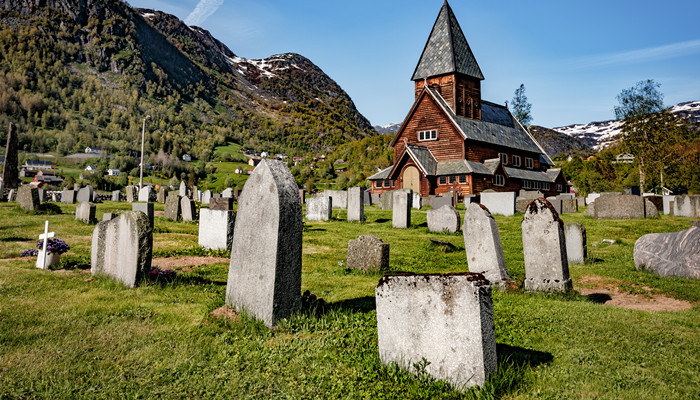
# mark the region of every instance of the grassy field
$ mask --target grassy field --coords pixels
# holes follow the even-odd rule
[[[427,231],[425,210],[412,212],[413,228],[399,231],[391,228],[391,212],[367,207],[367,223],[345,223],[345,211],[335,210],[333,221],[304,224],[302,288],[324,298],[328,305],[307,304],[302,312],[271,331],[244,315],[234,319],[216,318],[209,313],[223,306],[228,264],[191,265],[180,269],[172,282],[147,281],[136,289],[127,289],[104,277],[92,277],[84,267],[89,263],[90,237],[94,227],[74,222],[74,205],[61,205],[62,215],[25,214],[14,204],[0,203],[0,388],[0,398],[232,398],[337,399],[474,398],[541,399],[700,399],[700,282],[677,278],[663,278],[635,270],[632,260],[633,244],[642,234],[687,229],[690,220],[678,217],[630,221],[595,221],[580,213],[564,215],[564,220],[582,222],[588,229],[589,258],[584,265],[570,266],[573,282],[611,281],[620,292],[651,298],[662,295],[692,302],[691,310],[651,312],[600,305],[575,292],[567,295],[526,294],[521,291],[493,294],[500,371],[482,388],[461,394],[443,383],[381,365],[378,358],[374,288],[382,274],[350,272],[344,266],[348,241],[362,234],[376,234],[391,245],[391,272],[443,273],[467,271],[462,234],[434,234]],[[207,255],[197,246],[197,224],[172,222],[155,218],[154,256]],[[53,271],[35,270],[33,259],[16,259],[20,251],[34,246],[47,218],[53,231],[71,246],[62,264],[78,268]],[[524,271],[520,225],[523,216],[497,217],[508,267],[513,278],[522,286]],[[127,203],[100,203],[97,214],[130,208]],[[448,240],[458,249],[444,254],[429,238]],[[601,243],[604,238],[616,241],[612,245]]]

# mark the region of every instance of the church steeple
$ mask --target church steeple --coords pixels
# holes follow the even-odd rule
[[[480,82],[484,77],[456,18],[449,4],[445,1],[439,13],[412,77],[415,82],[416,96],[418,96],[426,84],[437,89],[455,113],[459,116],[475,119],[481,119],[481,111]]]

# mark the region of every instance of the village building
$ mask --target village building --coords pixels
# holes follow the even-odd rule
[[[372,193],[378,194],[396,189],[409,188],[425,197],[454,191],[462,195],[477,194],[489,189],[496,191],[516,191],[522,189],[540,190],[548,196],[568,191],[567,182],[559,169],[548,169],[555,164],[525,127],[519,123],[505,106],[481,100],[481,82],[484,77],[467,41],[449,4],[445,0],[411,79],[415,82],[415,102],[391,142],[394,152],[394,164],[370,177]]]

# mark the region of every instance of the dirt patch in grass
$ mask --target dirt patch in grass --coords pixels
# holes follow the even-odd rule
[[[610,306],[646,311],[682,311],[687,310],[693,307],[693,303],[687,301],[675,299],[661,294],[655,293],[651,288],[643,286],[630,284],[615,279],[596,276],[584,276],[577,282],[575,282],[574,289],[582,295],[587,297],[591,301]]]
[[[237,321],[240,317],[235,311],[232,307],[227,306],[223,306],[216,309],[211,312],[210,315],[211,316],[218,319],[228,319],[232,321]]]
[[[195,266],[206,265],[220,263],[227,263],[231,261],[227,258],[196,256],[185,256],[183,257],[153,258],[152,262],[152,266],[156,266],[163,270],[174,269],[180,269],[186,272],[191,270]]]
[[[154,217],[164,217],[164,211],[163,211],[157,210],[159,211],[154,211]]]

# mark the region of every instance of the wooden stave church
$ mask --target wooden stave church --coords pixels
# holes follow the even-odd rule
[[[443,194],[452,191],[464,195],[477,195],[485,190],[501,191],[538,190],[548,197],[568,191],[568,185],[560,169],[553,169],[554,163],[532,135],[517,121],[506,107],[481,99],[481,81],[484,77],[454,14],[446,0],[439,13],[412,78],[415,83],[415,102],[390,144],[394,149],[394,165],[369,177],[372,193],[377,194],[408,187],[423,197]]]

